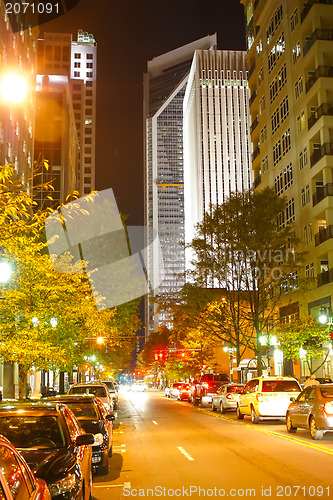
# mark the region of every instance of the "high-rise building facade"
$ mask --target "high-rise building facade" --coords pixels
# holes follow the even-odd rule
[[[247,78],[246,51],[196,50],[194,56],[184,99],[184,146],[185,224],[186,242],[191,242],[195,235],[195,225],[201,222],[205,213],[210,211],[210,207],[222,204],[229,197],[230,193],[250,189],[252,185],[251,151],[249,109],[249,90]],[[190,262],[191,258],[190,252],[187,257]]]
[[[257,189],[261,189],[267,186],[274,187],[277,193],[286,197],[286,207],[279,220],[279,224],[293,224],[299,240],[296,251],[304,253],[304,267],[286,279],[284,290],[284,302],[280,309],[280,321],[288,321],[296,317],[303,317],[309,314],[317,318],[323,310],[332,317],[333,273],[333,66],[333,3],[326,0],[312,0],[306,3],[299,0],[241,0],[245,10],[249,70],[251,129],[251,137],[253,145],[253,167]]]
[[[33,163],[33,139],[35,108],[35,83],[37,64],[37,44],[38,28],[29,28],[13,32],[5,7],[5,2],[0,2],[0,85],[11,74],[10,78],[21,77],[23,85],[27,87],[27,93],[22,101],[14,103],[7,100],[1,89],[0,100],[0,165],[11,164],[15,167],[17,177],[22,179],[23,183],[28,189],[31,184],[31,179]],[[19,15],[16,22],[19,23]],[[17,84],[14,80],[13,85]]]
[[[146,246],[151,243],[153,237],[152,230],[156,231],[159,237],[161,254],[156,246],[150,246],[147,257],[148,269],[148,277],[151,283],[160,283],[151,295],[179,290],[185,282],[184,224],[183,131],[183,103],[187,81],[195,49],[213,49],[216,45],[216,34],[201,39],[155,58],[148,62],[147,71],[144,76],[144,133],[145,201]],[[154,314],[155,309],[147,297],[145,310],[146,324],[146,336],[158,326],[161,318]],[[161,256],[164,261],[161,267]]]
[[[64,131],[67,135],[71,134],[73,140],[72,145],[75,149],[75,139],[72,132],[72,117],[74,117],[78,145],[77,149],[76,188],[83,195],[88,193],[95,189],[95,141],[96,119],[96,79],[97,47],[94,36],[79,30],[76,42],[72,40],[72,35],[63,33],[44,33],[44,37],[38,40],[38,72],[40,77],[47,77],[54,82],[64,82],[67,78],[67,84],[70,91],[69,95],[70,101],[66,104],[71,108],[65,112],[70,113],[69,126]],[[71,154],[69,165],[67,160],[67,156],[65,152],[65,164],[64,173],[72,178],[71,170],[74,159],[74,153]]]

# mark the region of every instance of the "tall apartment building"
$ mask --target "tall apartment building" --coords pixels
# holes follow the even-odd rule
[[[15,168],[17,176],[22,179],[25,186],[29,189],[33,163],[33,138],[35,103],[34,96],[37,61],[37,44],[38,28],[28,28],[14,33],[5,10],[5,2],[0,2],[0,84],[5,76],[12,73],[21,76],[27,86],[28,91],[24,100],[15,104],[8,102],[0,93],[0,165],[7,164],[12,164]],[[19,22],[19,15],[16,20]]]
[[[62,181],[62,185],[72,185],[73,174],[72,170],[75,159],[75,154],[73,150],[77,147],[76,183],[73,189],[78,189],[81,196],[95,189],[95,140],[96,118],[96,80],[97,46],[93,36],[79,29],[77,39],[73,42],[71,34],[57,33],[44,33],[44,37],[38,40],[38,68],[39,80],[37,84],[41,85],[41,80],[52,82],[59,90],[62,84],[65,106],[64,110],[67,115],[65,119],[67,126],[63,122],[63,131],[66,136],[65,143],[69,140],[72,147],[72,152],[62,154],[61,165],[54,165],[62,171],[65,177]],[[76,126],[76,140],[72,125],[73,119]],[[37,91],[42,89],[37,86]],[[45,176],[49,175],[44,171]],[[68,194],[64,192],[62,196]]]
[[[251,151],[249,109],[249,88],[247,78],[246,51],[196,50],[194,56],[184,99],[184,143],[185,227],[186,242],[191,242],[195,235],[195,225],[202,221],[204,214],[210,210],[210,205],[221,205],[232,192],[246,190],[252,187]],[[191,261],[191,253],[187,252],[187,260]]]
[[[146,247],[153,241],[152,228],[158,233],[163,261],[163,275],[161,274],[160,255],[157,248],[151,246],[147,256],[148,268],[148,277],[152,283],[160,282],[159,288],[152,291],[150,296],[180,289],[184,283],[185,260],[184,245],[184,214],[183,141],[183,103],[187,81],[195,49],[213,49],[217,42],[215,34],[198,40],[148,61],[147,70],[144,76],[144,137],[145,205]],[[158,326],[161,318],[154,314],[154,307],[147,296],[145,306],[146,336]]]
[[[285,299],[280,311],[281,321],[288,321],[294,317],[302,317],[309,314],[318,318],[322,309],[332,317],[333,273],[333,75],[333,3],[329,0],[311,0],[306,3],[300,0],[241,0],[245,10],[249,70],[251,129],[251,137],[254,151],[252,157],[256,188],[275,187],[277,193],[286,197],[286,207],[280,218],[280,224],[293,224],[300,242],[296,250],[305,254],[304,269],[290,278],[285,287]]]

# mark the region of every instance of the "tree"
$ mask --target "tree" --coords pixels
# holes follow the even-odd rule
[[[15,270],[10,281],[3,289],[0,305],[1,331],[0,358],[4,361],[18,362],[19,367],[20,387],[20,398],[23,397],[25,375],[32,369],[69,369],[74,364],[82,364],[86,339],[99,336],[108,337],[110,346],[118,347],[122,344],[124,332],[129,336],[134,335],[139,323],[137,312],[138,306],[131,303],[113,309],[98,311],[95,304],[103,304],[104,297],[99,294],[92,294],[87,275],[83,274],[81,262],[72,262],[72,258],[68,253],[62,256],[63,269],[72,269],[71,273],[58,272],[53,268],[48,253],[44,233],[44,223],[51,209],[42,210],[38,208],[21,183],[14,180],[14,170],[10,167],[2,167],[0,171],[0,244],[2,255],[10,261]]]
[[[330,333],[327,326],[321,325],[313,316],[308,316],[302,319],[294,320],[293,322],[280,324],[276,327],[274,332],[279,343],[279,348],[287,359],[301,359],[305,361],[311,374],[317,371],[326,361],[330,352],[330,344],[331,340]],[[317,359],[317,363],[313,362]]]
[[[301,257],[295,253],[294,247],[296,240],[292,226],[284,221],[286,199],[278,197],[270,187],[258,192],[249,191],[231,194],[224,204],[213,207],[205,215],[202,222],[197,225],[197,236],[188,247],[193,252],[192,269],[189,276],[200,287],[213,287],[225,289],[226,308],[223,308],[223,315],[216,309],[223,321],[218,321],[220,330],[225,335],[229,329],[230,345],[234,342],[253,349],[257,355],[258,374],[262,371],[260,338],[263,334],[271,331],[277,320],[277,306],[281,300],[283,292],[297,286],[297,271]]]

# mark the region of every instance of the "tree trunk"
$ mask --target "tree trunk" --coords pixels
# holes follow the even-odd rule
[[[18,365],[19,371],[19,401],[23,401],[25,398],[25,380],[28,370],[23,367],[24,366],[20,364]]]

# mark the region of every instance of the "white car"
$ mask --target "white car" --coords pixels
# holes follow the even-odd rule
[[[236,410],[239,397],[239,395],[242,391],[244,387],[244,384],[231,383],[229,384],[225,384],[219,388],[216,394],[212,397],[211,406],[212,410],[215,411],[218,409],[224,414],[227,410]]]
[[[100,399],[103,403],[107,411],[113,411],[113,402],[112,398],[109,393],[108,388],[104,383],[100,382],[89,382],[85,383],[76,383],[71,386],[67,394],[75,395],[73,394],[87,394],[94,395]]]
[[[252,378],[245,386],[243,390],[239,395],[237,406],[237,419],[243,419],[245,415],[250,416],[253,423],[256,424],[261,420],[270,419],[280,419],[285,418],[288,406],[289,406],[291,397],[295,398],[301,393],[301,388],[297,380],[292,377],[266,376]]]

